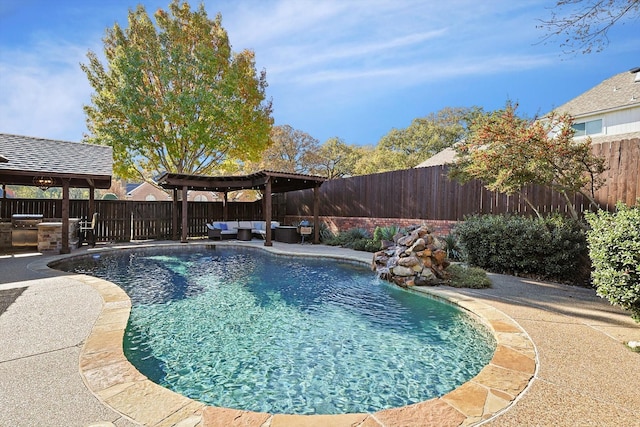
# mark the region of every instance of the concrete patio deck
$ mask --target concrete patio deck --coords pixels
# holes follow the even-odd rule
[[[162,425],[193,426],[218,425],[252,425],[270,427],[298,425],[359,425],[363,426],[426,425],[471,425],[479,423],[495,426],[627,426],[640,425],[640,392],[640,354],[631,352],[623,343],[627,341],[640,341],[640,327],[629,316],[596,296],[592,290],[492,274],[493,288],[484,290],[463,290],[440,287],[427,290],[482,314],[499,338],[500,351],[496,352],[489,374],[466,384],[439,400],[373,414],[352,414],[337,418],[258,414],[209,408],[168,391],[164,398],[157,400],[157,388],[124,362],[114,362],[121,354],[121,329],[128,316],[128,298],[116,287],[98,279],[63,273],[48,269],[45,265],[59,256],[20,253],[0,256],[0,333],[3,344],[0,348],[0,426],[105,426]],[[370,262],[371,254],[324,246],[273,243],[275,252],[330,256]],[[519,387],[512,402],[508,391],[515,381]],[[509,370],[512,374],[495,377],[493,372]],[[241,244],[262,247],[262,242],[245,242]],[[74,255],[89,252],[84,248],[74,251]],[[481,403],[474,399],[484,393]],[[4,302],[9,308],[1,312]]]

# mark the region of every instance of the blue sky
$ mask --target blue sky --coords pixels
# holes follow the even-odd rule
[[[374,144],[393,128],[406,128],[414,118],[426,116],[443,108],[478,105],[489,111],[503,106],[508,98],[519,103],[521,112],[529,116],[546,113],[614,75],[640,65],[640,19],[616,26],[610,34],[610,45],[601,53],[566,55],[558,45],[540,43],[545,31],[536,28],[540,19],[548,18],[555,1],[513,0],[431,0],[220,0],[203,2],[211,18],[220,12],[234,50],[249,48],[256,52],[257,69],[266,69],[276,125],[288,124],[323,142],[334,135],[349,144]],[[158,8],[166,9],[170,0],[0,0],[0,132],[80,142],[86,129],[82,106],[90,102],[91,89],[78,64],[85,62],[88,49],[101,54],[104,31],[116,22],[125,27],[128,9],[143,3],[151,16]],[[190,1],[194,8],[200,2]]]

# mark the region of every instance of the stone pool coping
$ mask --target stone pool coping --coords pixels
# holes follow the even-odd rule
[[[79,369],[85,385],[100,401],[131,420],[150,426],[229,426],[233,425],[278,427],[287,426],[358,426],[364,427],[414,425],[462,426],[477,425],[495,417],[511,406],[525,391],[537,372],[538,360],[535,346],[525,331],[511,318],[497,309],[470,296],[464,296],[450,289],[416,287],[416,291],[447,300],[470,312],[491,329],[497,342],[496,350],[492,359],[477,376],[443,396],[408,406],[364,414],[320,415],[292,415],[260,413],[208,406],[178,394],[152,382],[139,372],[125,357],[122,344],[132,302],[123,290],[111,282],[85,275],[73,275],[74,279],[93,287],[100,295],[103,301],[102,310],[82,348],[79,361]],[[319,253],[315,248],[294,253],[272,247],[250,246],[278,254],[305,256],[325,256],[370,264],[369,253],[344,255],[334,252]],[[216,246],[248,246],[232,242],[217,243]],[[105,249],[109,251],[134,248],[141,249],[140,245]]]

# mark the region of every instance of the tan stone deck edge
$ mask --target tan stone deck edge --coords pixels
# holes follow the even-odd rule
[[[103,300],[102,310],[83,346],[80,356],[79,369],[86,387],[103,403],[129,419],[147,426],[162,426],[199,427],[240,425],[251,426],[359,426],[366,427],[411,425],[468,426],[481,424],[501,414],[523,395],[536,375],[538,364],[536,348],[526,332],[510,317],[493,307],[470,297],[461,295],[450,289],[422,288],[418,291],[449,301],[472,313],[491,329],[498,344],[491,362],[475,377],[444,396],[404,407],[388,409],[369,414],[317,415],[289,415],[260,413],[208,406],[178,394],[152,382],[138,371],[124,356],[123,340],[132,304],[127,294],[115,284],[95,277],[77,274],[73,278],[91,286],[99,292]],[[274,253],[303,256],[330,256],[317,253],[289,253],[276,249],[254,246]],[[140,250],[141,246],[105,249],[99,252],[135,248]],[[362,257],[352,257],[352,261],[366,263]],[[162,247],[180,246],[180,244],[166,244]]]

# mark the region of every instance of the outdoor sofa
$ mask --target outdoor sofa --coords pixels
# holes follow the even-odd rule
[[[266,235],[266,221],[241,221],[235,220],[233,221],[219,221],[206,224],[209,239],[232,239],[237,237],[237,232],[238,228],[251,228],[251,234],[264,239]],[[271,229],[273,230],[280,225],[278,221],[271,221]]]

